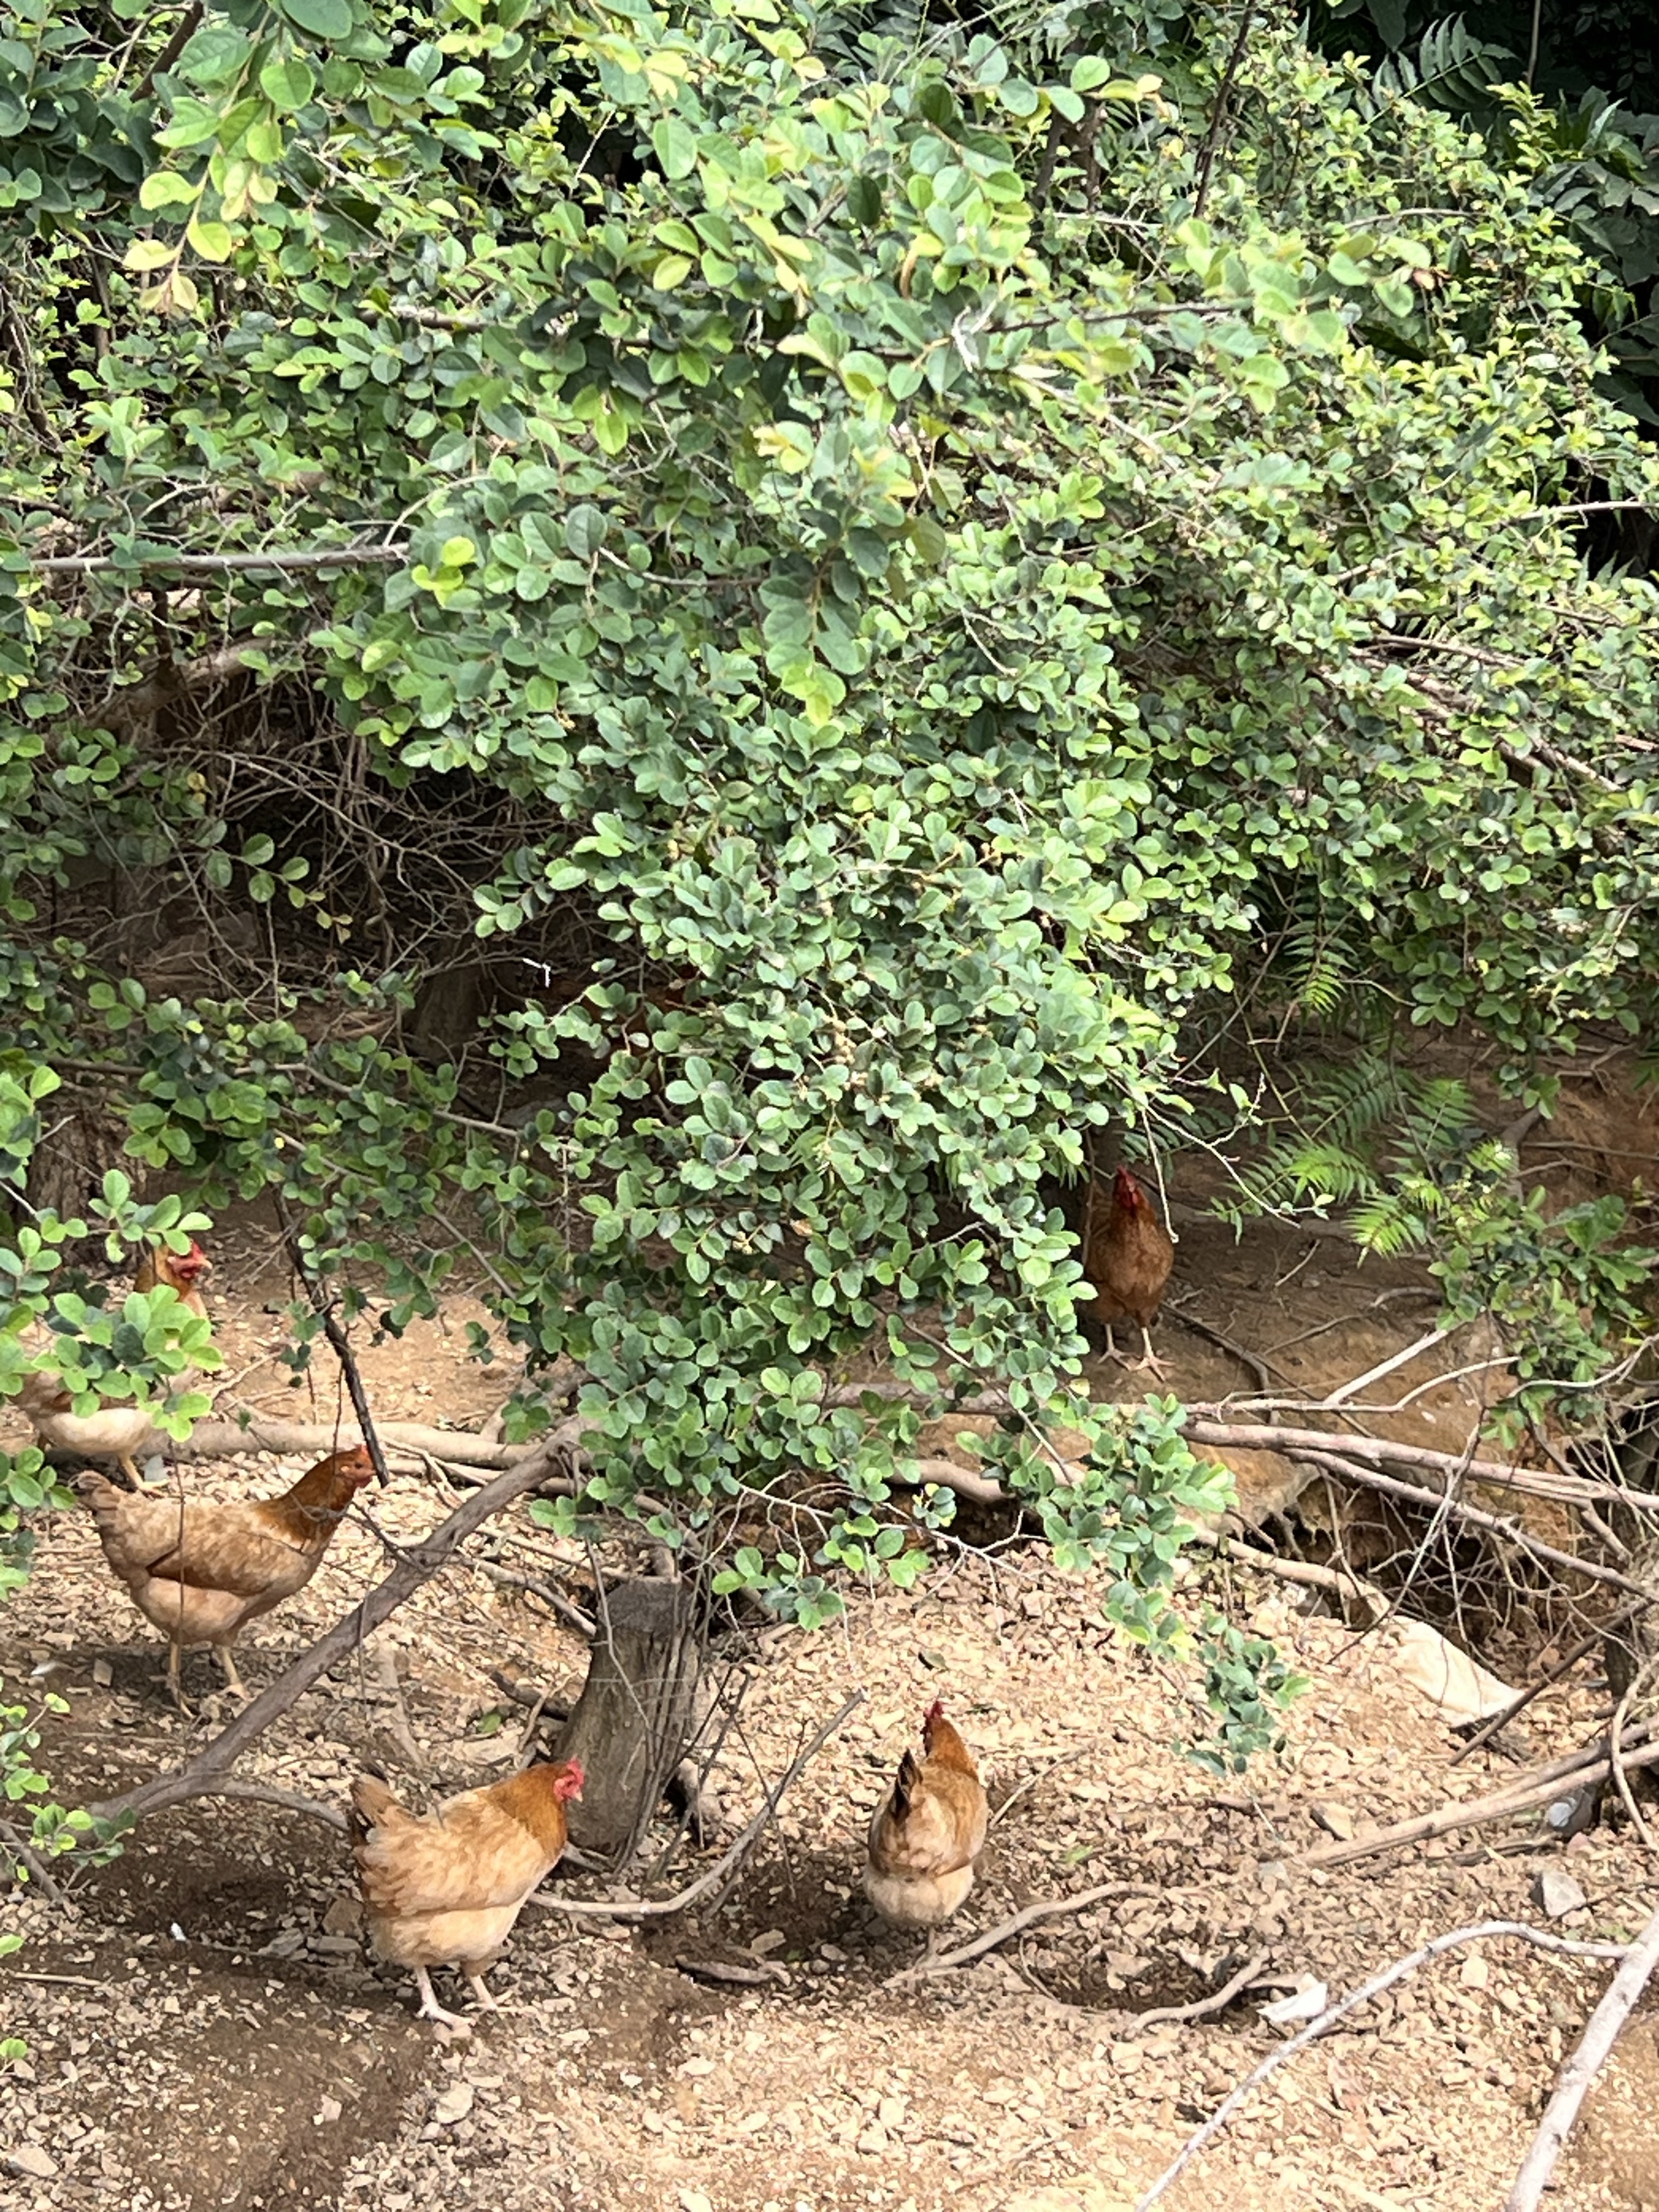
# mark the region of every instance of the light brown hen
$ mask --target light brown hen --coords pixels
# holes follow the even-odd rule
[[[383,1783],[369,1777],[355,1782],[351,1794],[352,1847],[373,1948],[382,1960],[412,1969],[421,1996],[420,2016],[435,2020],[464,2036],[471,2032],[465,2020],[439,2006],[429,1978],[433,1966],[459,1965],[484,2009],[499,2008],[483,1977],[502,1948],[526,1900],[560,1858],[567,1840],[566,1802],[581,1797],[584,1773],[579,1759],[537,1764],[501,1783],[453,1796],[428,1818],[408,1813]]]
[[[226,1504],[125,1492],[94,1474],[82,1477],[79,1492],[93,1513],[106,1559],[139,1608],[169,1639],[168,1682],[181,1708],[180,1657],[185,1647],[209,1644],[215,1649],[233,1692],[246,1697],[230,1647],[246,1625],[295,1595],[313,1577],[355,1495],[374,1477],[368,1450],[359,1446],[322,1460],[278,1498]]]

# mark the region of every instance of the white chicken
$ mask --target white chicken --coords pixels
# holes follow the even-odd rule
[[[142,1486],[136,1462],[138,1455],[160,1449],[149,1407],[108,1402],[88,1415],[74,1413],[72,1398],[56,1370],[40,1369],[26,1376],[16,1401],[30,1422],[41,1445],[93,1459],[115,1459],[136,1487]],[[146,1252],[135,1272],[133,1289],[143,1293],[163,1285],[173,1289],[188,1310],[204,1320],[208,1311],[198,1285],[210,1273],[210,1264],[200,1245],[192,1240],[187,1252],[179,1255],[162,1245]],[[190,1370],[171,1379],[173,1393],[189,1392],[201,1382],[200,1370]],[[24,1338],[32,1349],[46,1350],[52,1340],[51,1333],[37,1325]]]

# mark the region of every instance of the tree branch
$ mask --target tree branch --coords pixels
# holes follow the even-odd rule
[[[574,1419],[562,1425],[538,1451],[465,1499],[430,1535],[403,1553],[387,1575],[184,1768],[156,1777],[118,1797],[88,1808],[98,1820],[136,1822],[155,1813],[203,1796],[215,1795],[236,1759],[319,1680],[353,1651],[422,1585],[451,1562],[466,1538],[522,1494],[544,1481],[556,1455],[577,1462],[580,1422]]]
[[[168,1456],[191,1461],[212,1460],[260,1451],[287,1455],[318,1455],[348,1449],[363,1438],[354,1423],[310,1424],[253,1416],[246,1421],[204,1420],[198,1423],[185,1443],[168,1445]],[[404,1465],[416,1468],[425,1460],[500,1472],[519,1464],[540,1449],[539,1443],[513,1445],[487,1441],[470,1431],[443,1430],[410,1423],[376,1423],[379,1437],[396,1462],[401,1450]]]
[[[884,1986],[890,1988],[953,1970],[991,1951],[1028,1927],[1047,1919],[1074,1914],[1109,1899],[1135,1894],[1150,1895],[1155,1893],[1133,1883],[1120,1881],[1100,1886],[1072,1897],[1039,1900],[954,1950],[934,1956],[895,1975]]]
[[[208,554],[185,552],[157,547],[121,556],[86,553],[56,556],[21,556],[18,565],[39,574],[85,574],[175,569],[186,573],[211,574],[268,569],[286,570],[358,566],[401,562],[410,550],[405,543],[394,545],[278,549],[258,552]]]
[[[1297,1869],[1346,1863],[1462,1829],[1510,1818],[1549,1803],[1571,1785],[1574,1789],[1607,1780],[1611,1773],[1611,1754],[1606,1744],[1584,1750],[1522,1776],[1502,1790],[1480,1798],[1448,1805],[1394,1824],[1370,1837],[1316,1846],[1291,1863]],[[1650,1741],[1640,1749],[1620,1753],[1626,1771],[1659,1763],[1659,1742]]]
[[[1265,1424],[1231,1422],[1200,1414],[1188,1419],[1184,1432],[1190,1442],[1290,1454],[1298,1451],[1331,1451],[1370,1466],[1402,1465],[1571,1504],[1613,1502],[1659,1513],[1659,1494],[1644,1494],[1616,1486],[1540,1469],[1525,1468],[1438,1451],[1379,1437],[1307,1430]]]
[[[1397,1480],[1374,1468],[1357,1465],[1343,1453],[1292,1449],[1288,1455],[1297,1462],[1316,1465],[1341,1479],[1448,1515],[1464,1523],[1502,1536],[1531,1556],[1587,1578],[1612,1585],[1650,1604],[1653,1601],[1642,1584],[1618,1570],[1559,1549],[1529,1534],[1516,1523],[1441,1492]]]
[[[865,1691],[854,1690],[836,1714],[819,1729],[803,1747],[731,1849],[710,1869],[683,1891],[666,1899],[608,1903],[532,1894],[527,1903],[544,1909],[560,1911],[576,1917],[635,1920],[672,1917],[720,1888],[728,1876],[737,1869],[774,1815],[785,1793],[817,1752],[865,1700]]]
[[[1659,1911],[1656,1911],[1636,1943],[1626,1952],[1620,1970],[1592,2014],[1577,2046],[1561,2073],[1530,2148],[1505,2203],[1504,2212],[1535,2212],[1588,2089],[1608,2057],[1620,2031],[1659,1963]]]
[[[1343,2019],[1437,1955],[1473,1942],[1510,1936],[1556,1953],[1579,1957],[1626,1959],[1625,1947],[1573,1942],[1518,1923],[1497,1921],[1468,1927],[1436,1938],[1377,1973],[1268,2055],[1189,2138],[1178,2155],[1137,2202],[1133,2212],[1149,2212],[1202,2149],[1221,2132],[1253,2090],[1263,2083],[1310,2044],[1328,2033]]]

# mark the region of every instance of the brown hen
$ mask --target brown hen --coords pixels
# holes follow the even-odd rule
[[[169,1638],[168,1683],[181,1709],[180,1662],[183,1648],[209,1644],[215,1649],[233,1692],[246,1697],[230,1649],[243,1626],[296,1594],[313,1577],[356,1493],[374,1478],[368,1450],[360,1446],[324,1459],[277,1498],[226,1504],[125,1492],[94,1474],[82,1477],[79,1492],[94,1515],[106,1559],[145,1616]]]
[[[154,1427],[149,1407],[110,1401],[85,1415],[74,1413],[72,1395],[63,1388],[62,1376],[48,1367],[26,1376],[17,1402],[30,1421],[42,1446],[94,1459],[114,1459],[137,1489],[142,1486],[136,1462],[138,1454],[159,1449],[162,1440]],[[173,1254],[164,1243],[143,1254],[135,1271],[133,1290],[145,1293],[161,1285],[172,1288],[189,1310],[204,1320],[208,1312],[198,1285],[212,1271],[201,1245],[192,1240],[186,1254]],[[187,1370],[172,1379],[169,1392],[178,1395],[193,1390],[202,1379],[198,1370]],[[27,1330],[25,1340],[33,1350],[49,1350],[53,1333],[38,1323]]]
[[[984,1845],[988,1820],[988,1802],[976,1767],[960,1735],[935,1699],[923,1720],[924,1757],[905,1751],[892,1788],[871,1820],[864,1880],[865,1893],[879,1915],[896,1926],[928,1930],[927,1956],[933,1954],[939,1928],[961,1909],[973,1887],[975,1863]]]
[[[409,1813],[379,1779],[362,1778],[352,1786],[351,1842],[372,1944],[380,1959],[413,1970],[421,1996],[420,2014],[466,2036],[467,2022],[438,2005],[429,1978],[432,1966],[453,1963],[461,1968],[484,2009],[499,2008],[483,1977],[501,1951],[526,1900],[560,1858],[567,1841],[566,1802],[581,1796],[584,1776],[580,1760],[540,1763],[491,1786],[459,1794],[425,1819]]]
[[[1115,1171],[1110,1199],[1103,1202],[1092,1182],[1090,1186],[1085,1222],[1085,1268],[1095,1295],[1085,1311],[1104,1328],[1107,1356],[1118,1358],[1112,1323],[1121,1319],[1135,1322],[1142,1336],[1144,1358],[1124,1364],[1148,1370],[1162,1380],[1165,1370],[1153,1352],[1150,1334],[1174,1264],[1174,1243],[1133,1176],[1121,1165]]]

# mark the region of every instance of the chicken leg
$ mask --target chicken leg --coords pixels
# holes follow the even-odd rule
[[[422,1999],[418,2016],[430,2019],[447,2027],[459,2038],[468,2039],[471,2033],[471,2026],[463,2017],[446,2010],[437,2001],[427,1968],[417,1965],[413,1969]]]
[[[475,1971],[471,1968],[463,1968],[465,1978],[475,1992],[480,2009],[489,2011],[501,2010],[501,2002],[489,1990],[482,1970]]]
[[[1139,1360],[1121,1362],[1127,1371],[1148,1371],[1159,1381],[1166,1379],[1167,1370],[1153,1351],[1149,1330],[1143,1325],[1140,1333],[1142,1337],[1144,1355]]]
[[[252,1700],[252,1694],[243,1681],[237,1668],[231,1646],[227,1644],[213,1646],[225,1676],[228,1691],[245,1705]]]
[[[182,1647],[178,1639],[169,1641],[167,1681],[177,1710],[185,1719],[193,1720],[196,1717],[192,1709],[184,1698],[181,1681]]]

